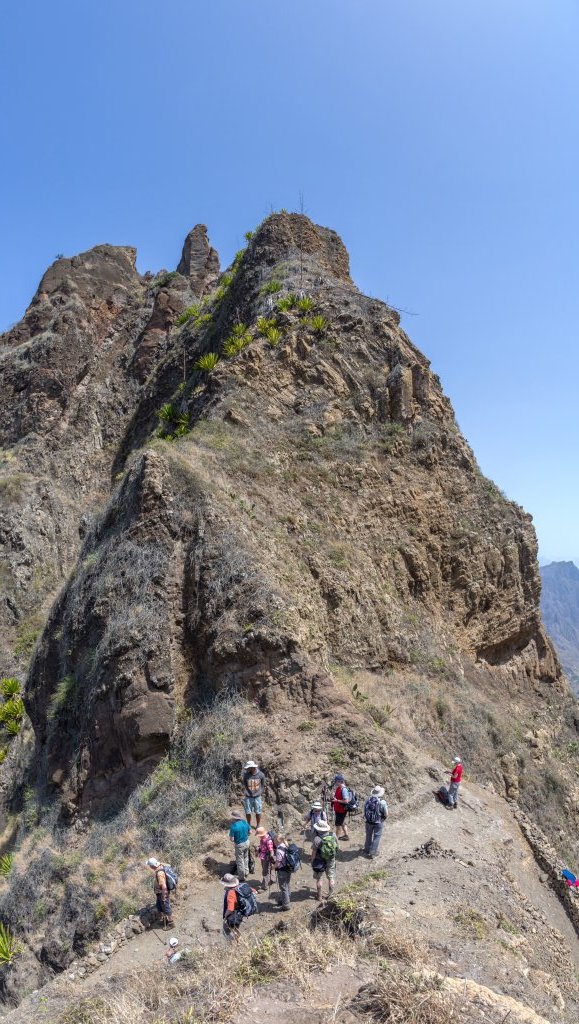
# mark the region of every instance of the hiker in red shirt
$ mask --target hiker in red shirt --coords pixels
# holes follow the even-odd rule
[[[345,840],[349,840],[347,825],[345,824],[350,796],[349,792],[345,784],[345,777],[341,774],[336,774],[334,778],[333,782],[336,787],[333,795],[332,806],[334,811],[336,828],[335,833],[336,837]]]
[[[463,768],[460,756],[453,759],[453,768],[451,772],[447,772],[450,776],[450,782],[448,790],[448,801],[447,805],[449,808],[456,809],[458,800],[458,791],[462,778]]]

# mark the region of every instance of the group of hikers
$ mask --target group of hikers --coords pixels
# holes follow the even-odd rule
[[[237,940],[242,922],[258,910],[257,892],[246,880],[255,874],[256,864],[250,842],[253,833],[255,855],[261,866],[261,890],[269,891],[276,877],[279,893],[278,904],[282,911],[290,911],[292,875],[302,866],[300,849],[283,834],[283,828],[268,830],[261,824],[266,777],[255,761],[251,760],[245,764],[242,775],[244,816],[236,810],[231,810],[229,836],[234,848],[236,873],[226,872],[220,880],[224,889],[223,918],[225,934]],[[322,903],[324,876],[328,884],[328,898],[332,895],[336,882],[336,860],[340,841],[349,841],[348,816],[358,809],[358,796],[349,786],[343,774],[337,773],[329,785],[324,785],[323,799],[314,801],[303,823],[304,833],[311,841],[311,865],[316,889],[312,896]],[[365,839],[362,854],[370,860],[377,856],[388,811],[384,787],[375,785],[364,802]],[[163,923],[172,927],[171,892],[177,888],[178,878],[172,867],[151,856],[146,864],[154,874],[154,888],[157,910]],[[454,757],[448,788],[442,786],[437,795],[449,809],[457,808],[459,787],[462,779],[462,763],[460,757]]]

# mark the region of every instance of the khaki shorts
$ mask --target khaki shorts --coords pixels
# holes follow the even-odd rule
[[[315,881],[319,880],[325,875],[331,883],[336,881],[336,861],[334,860],[326,862],[325,868],[321,870],[313,872]]]

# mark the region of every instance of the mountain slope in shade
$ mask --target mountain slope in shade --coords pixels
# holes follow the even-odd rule
[[[545,625],[555,645],[574,692],[579,695],[579,569],[571,560],[552,563],[541,568],[542,586],[541,608]]]

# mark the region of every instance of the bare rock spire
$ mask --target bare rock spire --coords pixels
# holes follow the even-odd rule
[[[219,254],[209,243],[206,226],[198,223],[189,233],[184,242],[181,259],[177,268],[178,272],[189,279],[194,293],[201,296],[212,288],[220,272]]]

